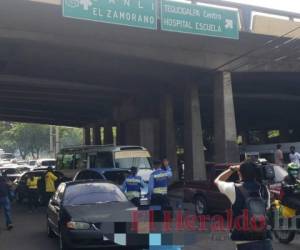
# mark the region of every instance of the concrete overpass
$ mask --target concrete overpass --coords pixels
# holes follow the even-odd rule
[[[92,143],[100,143],[99,126],[105,126],[108,135],[106,143],[110,142],[111,126],[118,126],[119,143],[128,144],[142,144],[149,148],[155,157],[168,156],[175,165],[176,159],[176,140],[175,136],[176,124],[184,124],[184,143],[187,177],[198,179],[205,175],[202,133],[202,128],[213,133],[215,140],[215,160],[220,161],[234,161],[238,158],[236,141],[237,131],[257,126],[256,120],[261,119],[265,121],[262,126],[272,127],[278,124],[278,119],[274,119],[278,113],[269,111],[276,110],[287,117],[288,122],[300,123],[293,114],[286,112],[286,106],[281,107],[286,98],[290,98],[292,108],[298,104],[300,57],[299,37],[300,33],[297,23],[291,20],[300,16],[296,13],[276,12],[291,19],[287,21],[265,17],[254,17],[252,30],[248,19],[250,11],[260,10],[253,7],[229,4],[240,9],[241,21],[240,40],[233,40],[167,32],[159,30],[146,30],[66,18],[62,17],[60,0],[1,0],[0,7],[0,119],[4,120],[76,126],[85,128],[86,143],[91,143],[89,129],[93,127]],[[217,4],[221,1],[203,1]],[[266,100],[270,101],[270,106],[265,105]],[[288,91],[284,84],[290,84]]]

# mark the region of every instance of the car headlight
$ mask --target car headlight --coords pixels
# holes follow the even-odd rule
[[[88,223],[82,222],[69,221],[66,225],[68,229],[79,230],[86,230],[90,229],[90,224]]]

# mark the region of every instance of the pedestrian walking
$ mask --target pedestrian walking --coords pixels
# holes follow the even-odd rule
[[[29,201],[28,202],[29,209],[31,212],[38,207],[38,184],[39,178],[34,176],[34,175],[32,172],[27,180],[27,181],[28,197]]]
[[[137,176],[138,168],[133,166],[132,168],[131,166],[131,171],[130,175],[126,178],[122,186],[122,189],[126,195],[129,200],[137,207],[139,207],[140,206],[141,190],[145,185],[145,184],[140,176]]]
[[[289,153],[290,162],[293,163],[300,165],[300,154],[297,152],[296,151],[295,146],[291,146],[290,149],[290,155]]]
[[[6,220],[6,226],[8,230],[11,230],[13,227],[11,215],[11,206],[9,196],[10,188],[8,183],[7,182],[6,178],[5,178],[2,176],[0,176],[0,208],[3,208],[4,212],[5,222]]]
[[[276,150],[274,155],[275,163],[275,164],[280,166],[283,167],[284,165],[284,157],[282,149],[281,149],[282,147],[279,143],[276,147]]]
[[[46,198],[46,202],[48,203],[54,193],[55,193],[56,189],[55,183],[58,179],[58,178],[54,173],[52,167],[48,167],[47,171],[45,175],[45,184]]]

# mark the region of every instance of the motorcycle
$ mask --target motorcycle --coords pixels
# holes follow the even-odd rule
[[[272,230],[275,237],[279,242],[284,244],[288,244],[293,241],[296,235],[296,234],[300,232],[300,221],[297,221],[297,217],[299,214],[296,210],[282,204],[281,200],[282,200],[284,196],[284,193],[281,189],[280,199],[275,199],[272,203],[271,211],[272,211],[271,219],[272,223]],[[299,193],[298,188],[296,188],[296,185],[290,185],[290,188],[294,190],[294,193]]]

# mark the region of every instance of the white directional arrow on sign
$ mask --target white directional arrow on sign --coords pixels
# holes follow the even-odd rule
[[[91,0],[80,0],[80,4],[83,5],[84,10],[88,10],[91,5],[92,7],[92,3]]]
[[[225,28],[228,29],[233,29],[233,20],[229,19],[225,19]]]

